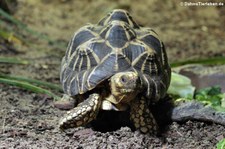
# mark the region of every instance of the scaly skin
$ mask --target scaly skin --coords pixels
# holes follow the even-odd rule
[[[67,112],[60,121],[59,125],[60,129],[65,129],[70,128],[77,127],[85,125],[96,118],[97,115],[100,107],[101,106],[101,102],[100,95],[98,94],[91,94],[88,98],[79,104],[73,109]]]
[[[132,100],[131,104],[130,119],[132,120],[134,125],[136,129],[145,134],[148,133],[152,134],[156,134],[158,130],[158,126],[152,114],[149,109],[147,104],[145,98],[141,97],[140,101],[139,99]]]

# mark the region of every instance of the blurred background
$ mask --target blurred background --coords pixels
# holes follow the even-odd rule
[[[185,0],[165,0],[161,1],[153,0],[0,0],[0,125],[0,148],[51,148],[54,146],[56,148],[81,148],[85,147],[94,148],[112,148],[121,145],[121,148],[169,148],[215,148],[216,143],[223,139],[225,135],[224,126],[220,125],[191,121],[181,124],[175,122],[168,126],[166,131],[158,138],[140,135],[126,127],[120,129],[114,132],[106,133],[96,132],[89,128],[78,128],[66,134],[57,131],[58,123],[64,112],[59,110],[53,106],[54,99],[60,99],[63,93],[61,87],[59,79],[60,67],[61,59],[65,54],[68,43],[76,30],[88,23],[96,24],[103,17],[109,12],[114,9],[123,9],[127,10],[136,22],[142,26],[153,28],[159,35],[166,47],[168,58],[173,70],[190,77],[195,88],[200,88],[219,85],[225,93],[225,4],[224,0],[200,0],[200,2],[206,6],[189,6],[197,4],[194,0],[189,1]],[[199,98],[202,102],[207,103],[224,110],[225,104],[225,95],[219,87],[205,90]],[[180,88],[190,86],[190,79],[180,79],[183,84],[178,81],[173,81]],[[215,6],[216,2],[222,6]],[[219,117],[216,113],[211,114]],[[112,117],[107,117],[112,121]],[[209,65],[198,65],[203,64]]]
[[[87,23],[96,23],[111,10],[117,8],[125,9],[130,12],[134,19],[141,25],[150,27],[155,29],[165,43],[170,61],[202,57],[210,57],[224,55],[225,53],[225,37],[224,33],[225,27],[225,6],[184,6],[186,1],[168,0],[163,1],[149,0],[101,0],[23,0],[12,0],[8,2],[8,8],[3,8],[12,13],[14,17],[33,30],[49,36],[54,41],[68,42],[70,38],[76,30]],[[201,1],[204,2],[222,2],[224,1]],[[49,45],[44,45],[43,48],[47,49]],[[34,44],[40,41],[34,40]],[[0,0],[4,2],[8,0]]]
[[[225,55],[225,6],[189,6],[185,0],[166,0],[164,1],[150,0],[66,0],[1,0],[1,12],[0,16],[1,20],[0,25],[0,55],[4,57],[24,58],[32,60],[32,64],[28,66],[15,66],[6,67],[1,65],[1,72],[15,74],[54,82],[59,80],[59,69],[61,59],[65,53],[68,42],[75,31],[87,23],[91,23],[95,24],[110,11],[114,9],[125,9],[130,12],[136,22],[142,26],[150,27],[154,29],[165,44],[170,63],[195,59],[206,58],[220,57]],[[222,0],[212,1],[202,1],[202,3],[206,2],[211,3],[215,2],[224,4]]]

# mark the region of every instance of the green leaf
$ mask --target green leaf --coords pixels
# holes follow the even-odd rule
[[[225,112],[225,93],[223,93],[221,92],[221,88],[217,86],[212,86],[214,87],[210,87],[206,88],[196,91],[195,98],[196,100],[211,106],[216,110],[220,112]]]
[[[223,93],[221,92],[221,88],[217,86],[210,87],[198,90],[197,90],[195,94],[195,87],[191,85],[191,80],[188,78],[182,75],[175,73],[172,72],[171,82],[170,86],[168,90],[168,93],[171,95],[175,102],[179,102],[181,100],[196,100],[206,105],[210,106],[216,110],[220,112],[225,112],[225,93]]]
[[[29,61],[28,60],[18,59],[20,58],[7,57],[9,58],[4,57],[0,57],[0,63],[4,63],[15,64],[23,64],[24,65],[29,64]]]
[[[36,93],[40,93],[48,95],[51,97],[52,97],[56,100],[59,100],[60,98],[60,97],[51,92],[47,90],[33,85],[26,82],[16,81],[18,80],[12,80],[1,78],[0,79],[0,83],[2,83],[15,86],[31,91]]]
[[[214,57],[216,58],[201,59],[188,60],[186,61],[175,62],[171,64],[171,67],[176,67],[188,64],[195,64],[210,65],[208,64],[213,65],[211,64],[215,65],[218,64],[216,65],[221,64],[225,64],[225,57]]]
[[[25,82],[32,83],[38,85],[47,87],[53,89],[60,91],[63,91],[61,87],[58,85],[51,83],[38,80],[27,78],[19,76],[15,76],[2,74],[0,72],[0,78],[3,78],[11,80],[16,80]]]
[[[216,147],[218,148],[216,149],[225,149],[225,138],[223,139],[217,143]]]
[[[0,31],[0,37],[4,38],[5,39],[14,43],[19,44],[21,45],[22,41],[18,38],[11,32],[7,32],[2,30],[1,28]]]
[[[191,99],[190,98],[192,99],[194,94],[195,88],[191,83],[191,80],[185,76],[181,75],[177,73],[172,72],[171,81],[168,91],[169,94],[175,95],[179,97]]]
[[[225,108],[225,93],[224,93],[219,96],[222,98],[221,101],[221,107],[224,108]]]
[[[221,98],[222,100],[221,96],[222,92],[221,94],[221,88],[217,86],[212,86],[214,87],[205,88],[197,91],[195,95],[195,99],[202,102],[204,101],[209,103],[212,106],[221,106]]]

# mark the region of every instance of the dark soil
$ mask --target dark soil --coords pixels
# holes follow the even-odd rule
[[[38,95],[12,87],[5,86],[1,85],[1,117],[1,125],[0,148],[122,148],[172,148],[176,149],[185,148],[198,148],[200,149],[213,148],[217,142],[225,136],[225,128],[222,126],[214,124],[208,124],[201,122],[193,122],[189,121],[182,124],[174,123],[166,126],[164,131],[157,136],[150,136],[141,134],[137,131],[133,132],[129,127],[122,127],[117,130],[103,133],[92,129],[93,128],[77,128],[66,132],[62,132],[57,128],[58,121],[63,112],[53,107],[53,103],[51,99],[43,95]]]
[[[225,42],[224,28],[225,24],[224,9],[225,6],[218,7],[212,6],[201,6],[195,7],[181,6],[179,1],[174,0],[163,2],[145,0],[141,2],[135,0],[117,1],[110,1],[100,0],[96,1],[88,0],[81,1],[59,0],[39,1],[31,0],[29,1],[19,1],[17,10],[14,16],[32,29],[44,34],[48,35],[51,40],[57,42],[57,44],[32,36],[25,36],[29,44],[20,44],[0,39],[1,48],[0,56],[22,58],[32,60],[32,63],[28,65],[18,65],[0,64],[0,73],[23,76],[59,84],[59,78],[60,62],[62,57],[65,53],[67,43],[75,30],[88,22],[97,23],[99,19],[112,9],[117,8],[128,9],[138,23],[144,26],[149,26],[155,29],[165,43],[170,62],[179,61],[196,58],[203,58],[221,56],[225,55]],[[0,84],[0,148],[92,148],[147,148],[200,149],[215,148],[217,142],[225,137],[225,128],[218,124],[190,121],[179,123],[165,123],[160,134],[156,136],[143,135],[122,124],[117,130],[110,131],[106,131],[98,127],[98,129],[89,126],[85,128],[82,127],[63,132],[58,129],[58,121],[65,111],[57,110],[53,105],[53,99],[45,95],[33,93],[16,87]],[[60,96],[63,94],[53,91]]]

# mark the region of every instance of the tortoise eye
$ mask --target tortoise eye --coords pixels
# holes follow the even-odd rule
[[[124,83],[125,83],[129,80],[127,76],[123,75],[122,75],[120,79],[121,82]]]

